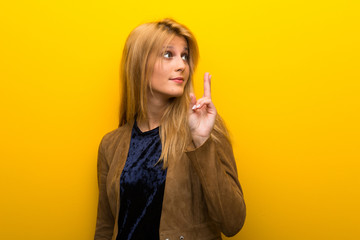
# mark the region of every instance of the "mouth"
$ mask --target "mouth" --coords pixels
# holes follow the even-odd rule
[[[177,83],[183,83],[184,82],[184,78],[182,77],[178,77],[177,78],[173,78],[169,79]]]

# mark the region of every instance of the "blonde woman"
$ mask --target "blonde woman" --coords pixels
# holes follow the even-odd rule
[[[161,21],[143,24],[134,29],[127,38],[122,56],[121,69],[122,93],[119,128],[105,135],[100,143],[98,157],[98,177],[99,197],[95,239],[130,240],[155,239],[168,240],[183,239],[200,240],[221,239],[221,232],[228,236],[232,236],[239,232],[244,223],[246,210],[242,190],[238,179],[235,161],[227,131],[212,102],[210,84],[211,76],[206,72],[204,76],[204,96],[198,99],[192,94],[193,75],[198,59],[198,49],[196,41],[189,29],[171,19],[165,19]]]

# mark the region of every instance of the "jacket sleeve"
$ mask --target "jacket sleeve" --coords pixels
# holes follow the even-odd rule
[[[98,204],[97,215],[96,227],[94,240],[109,240],[112,238],[114,226],[115,221],[110,207],[107,192],[107,188],[106,184],[107,176],[109,168],[109,165],[106,159],[104,149],[104,140],[102,140],[100,144],[98,152],[97,169],[98,184],[99,194]]]
[[[246,214],[246,209],[241,186],[238,179],[237,170],[232,148],[230,142],[224,139],[220,144],[213,141],[212,137],[209,137],[202,145],[197,148],[192,147],[188,147],[186,153],[193,165],[200,179],[201,184],[203,188],[205,199],[209,213],[210,218],[219,224],[222,232],[227,236],[232,236],[239,232],[244,223]]]

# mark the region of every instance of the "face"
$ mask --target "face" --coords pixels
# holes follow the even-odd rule
[[[184,88],[188,80],[189,76],[189,52],[187,43],[184,37],[175,36],[170,42],[167,46],[164,46],[164,50],[162,54],[158,54],[156,57],[155,63],[152,75],[150,79],[151,86],[153,94],[149,93],[149,96],[155,97],[163,100],[167,100],[173,97],[178,97],[182,95],[184,91]]]

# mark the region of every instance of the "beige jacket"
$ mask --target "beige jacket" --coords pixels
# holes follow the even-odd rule
[[[197,148],[191,143],[183,154],[176,159],[169,160],[166,179],[159,232],[161,240],[206,240],[221,239],[221,231],[227,236],[232,236],[239,232],[244,223],[246,212],[242,189],[238,180],[236,166],[231,146],[225,142],[221,146],[215,143],[210,137],[203,145]],[[120,176],[126,161],[130,142],[133,123],[129,123],[105,135],[100,143],[98,155],[98,178],[99,196],[95,240],[115,240],[118,232],[118,218],[120,206]]]

